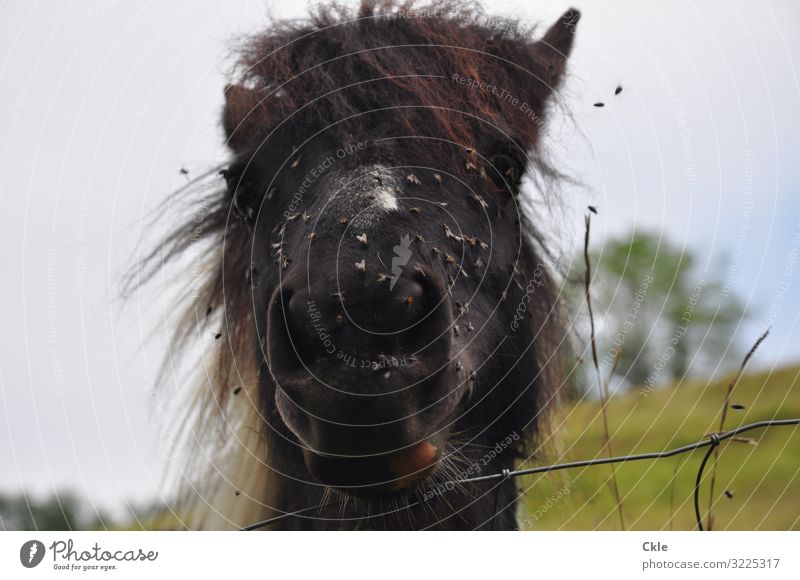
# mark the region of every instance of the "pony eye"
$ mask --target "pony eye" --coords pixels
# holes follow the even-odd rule
[[[493,180],[497,186],[503,189],[511,188],[516,189],[520,182],[523,171],[523,165],[519,160],[512,156],[505,153],[499,153],[492,156],[490,160],[492,167],[492,176]]]
[[[225,180],[232,212],[232,216],[240,220],[244,223],[251,223],[257,209],[263,201],[271,197],[272,191],[262,194],[259,189],[260,176],[253,166],[246,170],[237,162],[219,172]]]

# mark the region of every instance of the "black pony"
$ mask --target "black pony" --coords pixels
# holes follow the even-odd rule
[[[221,174],[225,179],[150,258],[158,262],[198,247],[187,283],[189,307],[177,328],[176,348],[198,338],[211,357],[198,364],[199,394],[184,409],[195,468],[183,473],[194,500],[186,515],[188,527],[239,527],[267,517],[306,509],[268,527],[272,529],[514,529],[519,492],[513,480],[467,484],[457,480],[501,471],[535,455],[548,410],[554,407],[562,380],[564,326],[560,318],[559,289],[537,227],[520,208],[522,177],[550,183],[559,175],[545,163],[539,144],[546,112],[565,71],[579,13],[571,9],[538,40],[515,21],[485,17],[479,8],[459,2],[437,2],[420,9],[406,3],[365,1],[355,13],[339,6],[320,9],[306,21],[278,22],[242,47],[236,83],[226,88],[223,125],[232,157]]]

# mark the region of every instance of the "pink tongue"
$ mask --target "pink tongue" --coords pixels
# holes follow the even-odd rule
[[[392,471],[399,476],[404,476],[416,473],[430,466],[436,459],[438,455],[438,448],[429,442],[425,441],[416,445],[416,446],[392,459],[391,464]]]

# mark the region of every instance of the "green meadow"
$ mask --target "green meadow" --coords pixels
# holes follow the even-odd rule
[[[612,469],[616,476],[626,530],[696,529],[693,494],[697,470],[706,450],[702,449],[671,458],[589,467],[521,477],[519,483],[526,492],[519,519],[526,530],[620,530],[621,524],[610,480]],[[754,430],[742,435],[742,439],[720,445],[713,512],[714,530],[800,530],[800,427],[790,426]],[[651,391],[634,390],[611,398],[606,410],[614,455],[660,451],[692,443],[718,430],[723,403],[731,376],[711,383],[688,381]],[[800,367],[786,367],[771,371],[743,375],[734,389],[731,403],[744,409],[729,408],[724,429],[767,419],[800,418]],[[569,461],[605,456],[602,408],[599,401],[586,401],[565,407],[556,418],[547,458],[539,464]],[[709,485],[712,468],[710,462],[705,471],[701,495],[701,508],[705,515],[709,504]]]

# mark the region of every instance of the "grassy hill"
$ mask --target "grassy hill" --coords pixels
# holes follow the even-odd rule
[[[713,528],[728,530],[800,530],[800,427],[775,427],[745,433],[753,442],[722,443],[718,469]],[[634,391],[612,398],[607,409],[614,455],[665,450],[693,442],[717,430],[729,378],[709,384],[689,381],[650,392]],[[521,518],[527,529],[616,530],[621,528],[609,481],[612,466],[597,466],[523,477],[519,482],[526,492]],[[698,467],[705,449],[672,458],[615,465],[627,529],[695,529],[693,490]],[[729,410],[725,429],[765,419],[800,417],[800,367],[793,367],[742,376],[734,391],[732,403],[744,405],[744,410]],[[550,453],[547,464],[602,456],[603,434],[600,402],[589,401],[563,409],[554,425],[558,449]],[[708,505],[708,477],[706,477],[700,502],[704,513]]]

